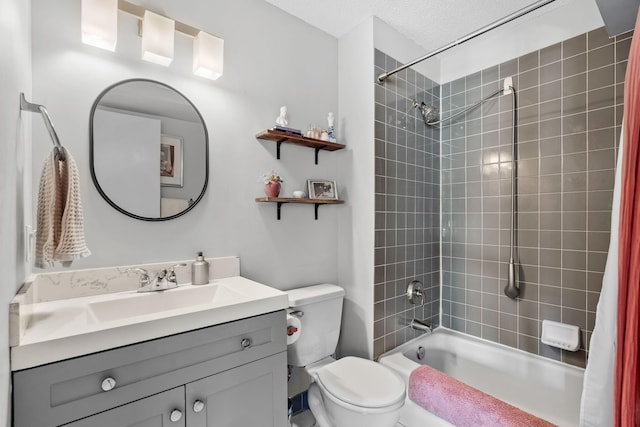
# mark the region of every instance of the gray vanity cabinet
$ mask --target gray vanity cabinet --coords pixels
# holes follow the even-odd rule
[[[90,427],[214,426],[219,427],[243,427],[251,425],[280,427],[286,424],[286,339],[285,311],[275,312],[144,342],[20,371],[13,372],[13,403],[14,427],[55,427],[59,426]]]

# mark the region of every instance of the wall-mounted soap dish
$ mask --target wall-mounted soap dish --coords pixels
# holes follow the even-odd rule
[[[572,351],[577,351],[580,346],[580,330],[578,326],[547,320],[543,320],[541,341],[545,344],[565,350]]]

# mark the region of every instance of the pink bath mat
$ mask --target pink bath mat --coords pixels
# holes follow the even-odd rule
[[[430,412],[451,423],[458,427],[551,427],[555,425],[461,382],[442,373],[428,366],[424,365],[412,371],[409,381],[409,395],[410,399]]]

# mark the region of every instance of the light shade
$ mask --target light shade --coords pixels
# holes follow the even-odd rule
[[[115,50],[117,39],[117,28],[118,0],[81,0],[81,30],[83,43],[111,51]]]
[[[193,61],[193,74],[213,80],[218,79],[223,73],[224,40],[200,30],[194,40]]]
[[[169,66],[173,59],[174,49],[174,41],[175,21],[147,10],[146,9],[142,23],[142,59],[162,65]]]

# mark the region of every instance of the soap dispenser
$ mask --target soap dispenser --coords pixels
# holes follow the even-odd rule
[[[191,272],[192,274],[192,285],[201,285],[209,283],[209,263],[204,259],[203,252],[198,252],[196,260],[192,264]]]

